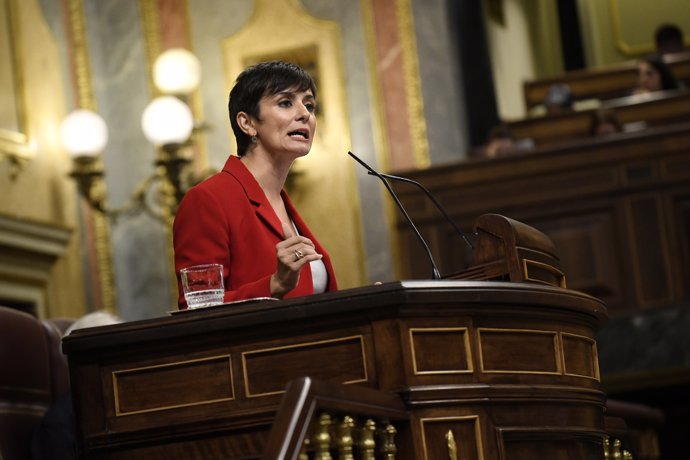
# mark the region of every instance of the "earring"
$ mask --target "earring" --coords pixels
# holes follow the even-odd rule
[[[251,142],[253,143],[257,143],[258,141],[258,137],[256,135],[252,135],[254,136],[251,136]]]

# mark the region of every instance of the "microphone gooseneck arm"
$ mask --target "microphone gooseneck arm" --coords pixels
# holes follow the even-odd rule
[[[426,242],[408,214],[397,196],[384,176],[376,171],[354,154],[348,151],[348,154],[367,170],[369,174],[377,177],[382,181],[389,193],[393,198],[396,204],[404,216],[416,235],[418,239],[422,244],[425,250],[432,267],[432,278],[436,280],[442,279],[440,273],[433,258],[431,251]]]
[[[470,249],[474,249],[474,247],[465,234],[450,217],[445,210],[427,188],[417,181],[408,178],[382,173],[375,173],[370,170],[368,174],[375,176],[379,175],[383,178],[412,184],[420,188],[433,203],[446,220],[450,223],[457,233],[465,242]]]

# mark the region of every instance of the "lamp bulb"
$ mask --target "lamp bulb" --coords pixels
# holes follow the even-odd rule
[[[188,106],[177,98],[173,96],[162,96],[151,101],[145,109],[142,116],[142,127],[144,134],[149,141],[157,146],[161,146],[169,144],[181,144],[188,140],[191,135],[193,129],[194,123],[192,112]]]
[[[60,135],[63,146],[73,157],[86,156],[97,156],[105,147],[108,140],[108,131],[106,123],[100,115],[90,110],[82,109],[78,109],[71,112],[63,121],[60,126]]]
[[[189,51],[183,48],[173,48],[164,52],[156,59],[153,69],[153,77],[156,87],[162,92],[167,94],[182,95],[188,94],[195,90],[199,85],[201,74],[200,63],[197,57]]]

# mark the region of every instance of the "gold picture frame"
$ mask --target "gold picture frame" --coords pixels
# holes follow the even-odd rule
[[[0,94],[0,155],[7,156],[12,163],[18,167],[32,156],[26,113],[25,93],[22,62],[21,61],[21,38],[18,14],[18,5],[16,0],[0,0],[0,84],[3,90]]]

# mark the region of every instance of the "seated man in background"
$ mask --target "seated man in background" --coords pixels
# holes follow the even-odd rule
[[[663,24],[658,27],[655,33],[655,43],[657,51],[660,55],[676,53],[684,51],[685,49],[683,38],[683,33],[679,27],[674,24],[666,23],[668,24]]]
[[[573,112],[574,108],[574,101],[570,87],[566,84],[555,84],[550,86],[544,100],[544,105],[546,109],[546,115],[549,116]]]

